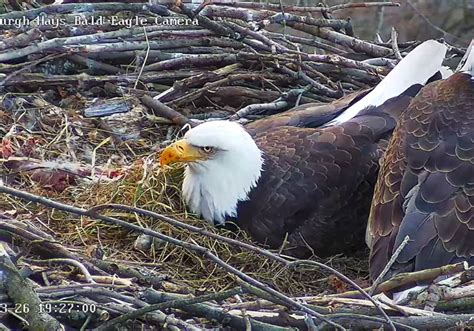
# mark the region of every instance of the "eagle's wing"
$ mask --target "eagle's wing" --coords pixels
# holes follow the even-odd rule
[[[293,255],[304,256],[308,254],[308,245],[319,255],[328,255],[348,250],[355,245],[360,247],[370,206],[370,201],[378,169],[378,160],[382,152],[377,143],[383,137],[390,134],[396,124],[396,119],[391,115],[398,114],[407,107],[411,97],[402,95],[386,103],[382,111],[375,109],[340,125],[316,129],[282,126],[257,134],[254,139],[264,154],[264,166],[262,175],[257,185],[250,194],[248,202],[241,203],[238,207],[238,224],[260,242],[266,242],[273,246],[279,246],[287,234],[289,252]]]
[[[443,265],[457,260],[470,259],[474,256],[474,83],[470,74],[458,73],[447,79],[427,85],[413,100],[401,119],[395,130],[383,161],[373,199],[366,239],[371,250],[370,259],[372,278],[377,277],[384,268],[394,251],[408,234],[410,240],[398,257],[387,277],[401,271],[413,271]]]

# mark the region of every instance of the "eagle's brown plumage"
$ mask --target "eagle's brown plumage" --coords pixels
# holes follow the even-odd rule
[[[370,260],[372,277],[377,277],[385,266],[393,253],[407,234],[410,239],[386,277],[402,271],[413,271],[442,265],[461,260],[474,261],[474,81],[469,73],[457,73],[447,79],[429,84],[415,97],[407,110],[402,114],[399,124],[395,130],[385,156],[376,187],[367,232],[367,238],[371,251]]]
[[[286,253],[296,256],[307,256],[312,249],[320,257],[364,247],[363,238],[372,195],[378,171],[378,161],[383,151],[381,147],[394,128],[399,115],[408,105],[411,98],[409,94],[417,91],[417,87],[400,96],[387,101],[383,106],[363,112],[351,120],[342,124],[319,129],[278,126],[269,128],[264,121],[260,127],[258,121],[251,125],[251,133],[258,147],[262,150],[264,157],[263,173],[255,188],[250,192],[248,201],[239,202],[237,209],[238,219],[236,223],[258,241],[267,243],[272,247],[279,247],[287,236],[288,243]]]

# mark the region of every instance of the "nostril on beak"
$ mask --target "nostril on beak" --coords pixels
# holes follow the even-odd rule
[[[177,149],[182,152],[184,151],[184,147],[180,145],[179,146],[178,144]]]

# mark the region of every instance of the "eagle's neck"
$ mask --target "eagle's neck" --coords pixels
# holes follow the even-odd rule
[[[237,206],[238,202],[248,200],[249,193],[256,185],[262,173],[263,162],[262,153],[252,139],[252,144],[242,144],[239,151],[228,151],[224,152],[217,158],[200,163],[188,164],[185,170],[183,185],[183,194],[187,205],[191,212],[196,214],[212,224],[221,224],[225,222],[226,217],[237,217]]]

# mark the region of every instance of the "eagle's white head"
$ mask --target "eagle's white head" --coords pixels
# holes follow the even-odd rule
[[[197,126],[188,131],[183,138],[168,146],[161,154],[160,161],[162,167],[173,162],[185,162],[186,166],[183,184],[183,196],[190,210],[202,217],[212,224],[222,224],[227,216],[236,217],[237,203],[248,199],[248,193],[256,184],[261,175],[263,163],[262,153],[248,132],[238,123],[227,121],[210,121]]]

